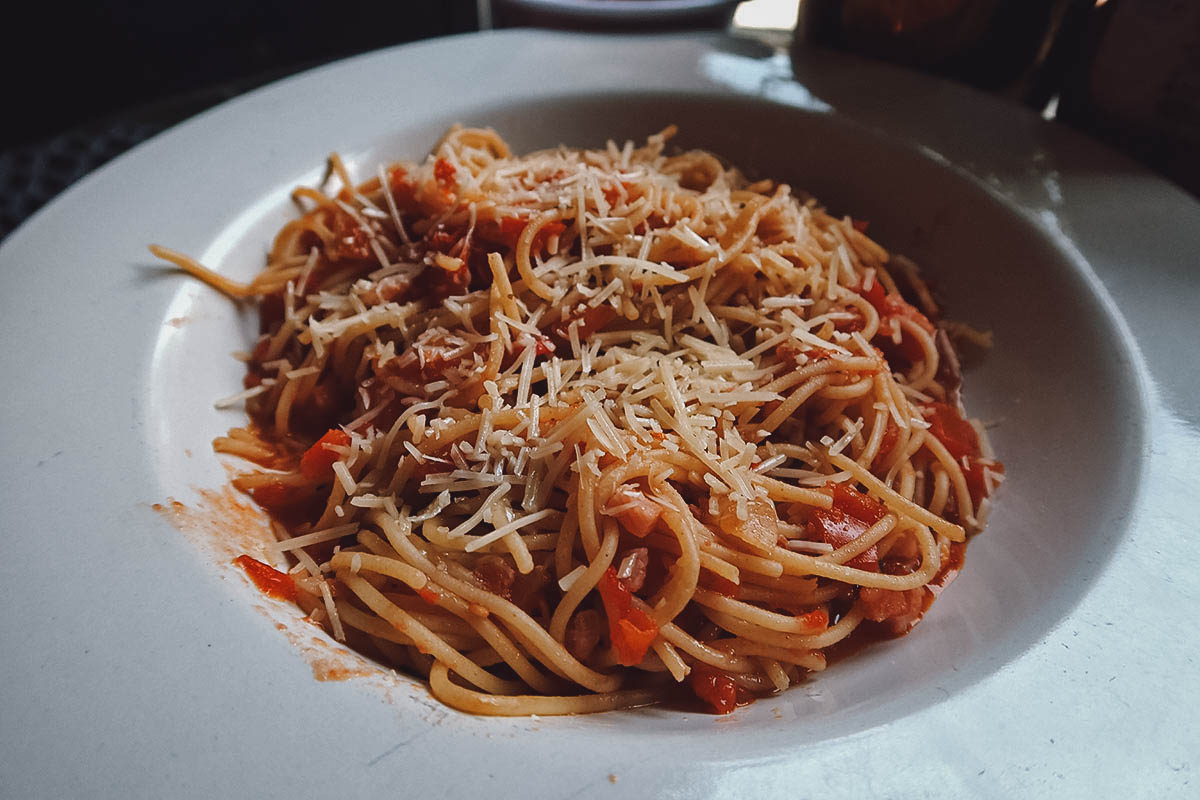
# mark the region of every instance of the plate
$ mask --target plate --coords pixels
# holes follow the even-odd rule
[[[834,791],[859,796],[1181,793],[1196,766],[1197,640],[1191,630],[1200,552],[1189,495],[1200,476],[1200,358],[1195,347],[1200,204],[1124,159],[1022,110],[962,87],[828,53],[786,56],[722,35],[609,37],[512,30],[437,40],[361,56],[282,81],[227,103],[155,138],[82,181],[16,231],[1,247],[0,374],[6,375],[0,498],[5,544],[0,573],[7,599],[0,623],[0,796],[290,796],[322,793],[593,797],[788,797]],[[1009,472],[987,531],[972,544],[965,571],[909,637],[867,648],[801,686],[722,718],[662,708],[571,718],[493,720],[458,714],[435,703],[416,680],[377,671],[248,586],[228,557],[262,535],[261,517],[223,491],[228,475],[208,444],[242,415],[211,404],[239,387],[241,368],[229,355],[253,338],[253,313],[152,262],[144,245],[164,242],[240,279],[259,268],[270,236],[288,215],[287,191],[315,178],[326,154],[337,149],[357,178],[385,158],[419,157],[451,121],[495,126],[518,151],[561,143],[588,146],[680,125],[680,143],[713,149],[756,175],[779,177],[810,191],[836,212],[868,218],[881,242],[918,260],[941,286],[953,316],[995,331],[995,351],[966,377],[967,406],[987,420]]]

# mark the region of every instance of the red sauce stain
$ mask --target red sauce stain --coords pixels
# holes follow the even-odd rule
[[[189,506],[171,497],[166,502],[153,504],[152,508],[162,514],[194,545],[206,554],[228,564],[240,555],[247,554],[260,560],[266,559],[264,545],[275,540],[271,534],[267,515],[231,485],[219,490],[198,490],[199,500],[194,506]]]
[[[314,677],[320,681],[342,681],[354,678],[362,678],[374,676],[378,672],[378,668],[349,668],[335,663],[331,664],[322,660],[311,662]]]
[[[391,671],[342,646],[324,635],[314,636],[313,622],[289,599],[296,597],[291,577],[265,562],[271,559],[264,546],[273,541],[267,515],[232,486],[218,490],[196,490],[200,500],[192,506],[170,497],[166,502],[151,504],[151,508],[162,515],[227,576],[232,575],[253,585],[267,597],[278,598],[273,602],[253,604],[256,609],[273,621],[275,629],[283,633],[312,670],[314,678],[320,681],[342,681],[352,679],[370,679],[391,698],[392,689],[402,686],[417,687],[413,681],[398,677]]]

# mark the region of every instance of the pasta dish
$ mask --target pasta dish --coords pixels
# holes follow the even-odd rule
[[[947,322],[913,264],[869,239],[864,221],[830,215],[815,200],[771,180],[751,181],[707,151],[667,151],[673,128],[635,144],[591,150],[560,148],[516,157],[495,132],[455,126],[422,162],[382,165],[368,181],[355,183],[336,155],[321,187],[294,190],[301,214],[278,231],[265,270],[248,283],[235,282],[178,253],[154,246],[154,252],[237,299],[259,304],[262,334],[246,359],[245,390],[228,401],[247,406],[251,422],[214,441],[216,451],[255,462],[234,484],[272,514],[276,544],[237,560],[262,589],[293,601],[335,638],[387,665],[425,676],[435,697],[460,710],[493,715],[569,714],[638,706],[688,693],[721,714],[761,694],[780,691],[826,666],[829,648],[858,633],[898,635],[910,630],[959,567],[968,535],[981,530],[1003,469],[961,404],[956,340],[987,338],[964,325]]]

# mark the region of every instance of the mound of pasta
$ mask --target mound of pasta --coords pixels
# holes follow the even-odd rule
[[[252,423],[216,440],[215,449],[256,463],[234,483],[273,515],[277,545],[238,560],[262,588],[295,601],[336,638],[389,666],[427,676],[434,696],[459,710],[502,715],[578,713],[632,707],[691,693],[717,713],[786,687],[827,666],[827,649],[859,633],[898,635],[910,630],[960,565],[967,536],[981,528],[1002,469],[960,404],[960,372],[952,338],[982,336],[945,321],[914,266],[868,238],[864,222],[833,216],[783,183],[749,180],[705,151],[666,153],[671,128],[636,146],[550,150],[517,157],[493,131],[454,127],[423,162],[386,165],[358,184],[335,155],[322,187],[294,190],[301,214],[278,232],[265,270],[248,284],[236,283],[171,250],[152,250],[235,298],[259,302],[262,334],[247,361],[244,399]]]

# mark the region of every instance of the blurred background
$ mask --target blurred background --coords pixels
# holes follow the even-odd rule
[[[661,0],[408,0],[401,2],[287,0],[210,0],[200,4],[116,0],[92,3],[25,4],[6,12],[8,36],[1,54],[6,120],[0,127],[0,238],[69,184],[140,141],[204,109],[269,81],[353,54],[422,39],[500,27],[535,26],[594,31],[729,30],[779,48],[829,47],[959,80],[1076,127],[1127,152],[1195,194],[1200,194],[1200,0]]]

